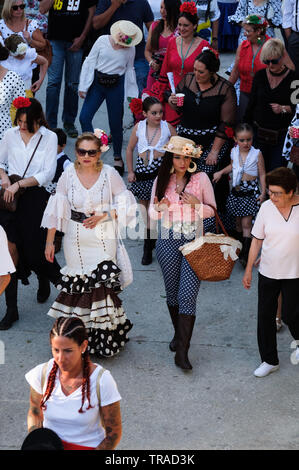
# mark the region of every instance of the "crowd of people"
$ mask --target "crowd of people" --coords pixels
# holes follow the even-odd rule
[[[137,201],[145,228],[142,265],[150,265],[154,249],[163,275],[167,306],[175,332],[168,348],[175,353],[174,363],[183,370],[192,369],[188,354],[196,317],[196,305],[201,282],[182,252],[183,246],[196,238],[201,219],[206,233],[216,233],[215,213],[216,209],[229,235],[243,244],[238,258],[244,268],[243,287],[251,288],[253,265],[259,265],[258,292],[258,345],[262,363],[254,372],[255,377],[264,377],[279,368],[276,337],[281,317],[295,340],[299,340],[299,313],[296,295],[299,288],[299,198],[298,194],[299,162],[299,107],[294,89],[299,67],[299,44],[298,1],[284,0],[283,9],[280,0],[241,0],[237,2],[162,0],[41,0],[37,1],[5,0],[0,21],[0,70],[1,92],[0,115],[0,295],[5,292],[6,312],[0,323],[0,330],[9,330],[18,319],[18,280],[27,286],[30,274],[35,273],[38,280],[37,301],[45,304],[51,292],[50,281],[60,292],[47,313],[56,320],[49,334],[53,358],[25,374],[31,390],[28,417],[28,431],[46,427],[57,434],[64,449],[115,449],[121,437],[120,395],[111,374],[90,359],[116,356],[126,344],[132,325],[118,296],[133,280],[131,263],[121,236],[125,230],[136,227]],[[130,103],[134,124],[127,148],[123,148],[123,116],[125,102]],[[220,74],[221,51],[231,49],[237,54],[226,79]],[[98,129],[95,115],[105,100],[107,106],[109,130]],[[57,127],[63,70],[65,79],[62,117],[63,129]],[[36,96],[47,75],[45,111]],[[67,137],[74,138],[74,159],[64,153]],[[103,163],[102,154],[109,149],[110,143],[113,149],[113,166]],[[62,241],[65,266],[61,267],[56,258]],[[79,99],[85,100],[78,117]],[[74,123],[79,116],[80,133]],[[127,183],[124,178],[126,153]]]

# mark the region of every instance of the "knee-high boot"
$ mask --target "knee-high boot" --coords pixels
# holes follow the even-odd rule
[[[18,313],[17,302],[17,290],[18,286],[17,273],[11,274],[11,278],[10,282],[5,291],[5,295],[6,303],[7,307],[6,314],[0,323],[0,330],[6,330],[10,328],[14,322],[19,319]]]
[[[249,237],[244,237],[243,241],[243,245],[239,258],[241,265],[245,268],[247,264],[249,251],[250,249],[252,239]]]
[[[141,263],[143,265],[148,265],[152,263],[152,256],[153,244],[151,239],[150,238],[150,231],[151,230],[147,229],[146,237],[144,240],[144,248],[143,255]]]
[[[178,314],[177,334],[176,351],[175,360],[175,364],[183,369],[187,369],[189,370],[193,368],[188,358],[188,352],[192,335],[194,325],[195,321],[195,315]]]
[[[176,350],[177,336],[177,326],[179,314],[179,307],[178,305],[174,306],[167,304],[171,319],[173,324],[174,330],[174,335],[169,345],[170,350],[173,352],[177,351]]]

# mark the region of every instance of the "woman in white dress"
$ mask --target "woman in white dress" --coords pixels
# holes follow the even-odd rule
[[[51,262],[54,258],[54,239],[56,230],[64,232],[64,254],[67,265],[60,270],[62,275],[57,285],[60,293],[48,313],[52,317],[57,318],[61,316],[77,316],[82,319],[88,331],[89,349],[91,354],[109,357],[117,354],[122,346],[128,341],[127,334],[132,327],[124,312],[121,302],[117,295],[122,290],[120,278],[121,271],[117,264],[117,253],[116,224],[129,222],[131,214],[136,215],[136,202],[134,196],[127,189],[122,179],[116,170],[100,161],[101,153],[107,150],[108,137],[102,130],[95,130],[98,136],[89,132],[84,133],[76,140],[76,164],[70,164],[59,179],[55,195],[50,197],[42,222],[42,226],[48,228],[48,233],[45,254],[47,260]]]

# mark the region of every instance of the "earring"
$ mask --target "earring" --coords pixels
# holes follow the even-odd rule
[[[174,172],[174,168],[173,165],[170,171],[170,174],[173,174]]]
[[[191,162],[193,166],[191,167],[190,165],[189,168],[186,170],[190,173],[194,173],[196,171],[197,167],[196,163],[193,161],[191,161],[190,164],[191,166]]]

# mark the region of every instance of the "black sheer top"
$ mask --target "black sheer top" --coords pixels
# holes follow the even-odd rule
[[[213,131],[213,135],[227,140],[227,136],[225,133],[225,127],[234,127],[236,119],[237,104],[236,93],[233,85],[223,78],[217,75],[217,79],[215,84],[205,91],[201,92],[195,78],[194,73],[187,73],[176,88],[176,92],[185,94],[180,123],[183,128],[206,131]]]

